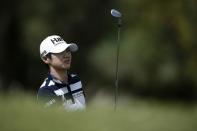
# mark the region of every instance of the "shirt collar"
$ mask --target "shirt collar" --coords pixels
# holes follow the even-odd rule
[[[52,75],[49,73],[48,74],[48,79],[49,79],[58,84],[67,84],[65,83],[64,83],[56,78]],[[68,74],[68,84],[70,81],[70,74]]]

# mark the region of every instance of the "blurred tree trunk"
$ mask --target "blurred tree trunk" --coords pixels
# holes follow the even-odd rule
[[[12,2],[8,0],[1,3],[1,15],[0,13],[1,20],[0,29],[1,27],[0,34],[0,39],[1,43],[0,48],[0,57],[1,61],[0,76],[1,86],[0,84],[1,89],[6,90],[7,90],[14,84],[18,82],[20,83],[25,82],[21,79],[21,75],[24,79],[25,77],[24,70],[26,69],[25,62],[25,56],[22,50],[21,51],[20,40],[20,30],[19,21],[18,16],[17,1],[12,1]]]

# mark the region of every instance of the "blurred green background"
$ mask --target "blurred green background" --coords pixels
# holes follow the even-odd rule
[[[18,0],[2,0],[0,7],[0,42],[0,58],[1,62],[0,67],[0,94],[10,97],[0,97],[0,102],[2,105],[2,114],[6,120],[9,115],[8,108],[13,108],[10,91],[21,90],[22,94],[29,93],[32,99],[36,101],[36,93],[45,77],[46,77],[47,71],[39,56],[39,46],[42,40],[49,35],[57,34],[63,37],[65,41],[78,43],[79,51],[73,54],[73,59],[71,72],[79,74],[85,90],[88,104],[107,106],[113,108],[113,103],[115,72],[116,55],[117,25],[117,20],[110,15],[110,9],[115,8],[122,12],[123,16],[123,24],[121,32],[121,40],[120,53],[118,106],[127,108],[122,110],[118,113],[126,112],[123,116],[116,116],[112,112],[105,117],[112,117],[112,119],[118,119],[123,120],[124,116],[135,114],[134,118],[124,120],[135,122],[139,115],[146,112],[147,105],[152,101],[157,101],[156,108],[148,108],[148,112],[154,113],[154,109],[160,122],[166,122],[168,115],[175,113],[176,116],[167,123],[180,120],[183,124],[185,117],[190,120],[184,125],[182,129],[189,130],[196,129],[192,124],[196,119],[197,81],[197,40],[196,36],[197,32],[197,0],[93,0],[86,0],[80,1],[74,0],[70,1],[62,0],[51,1],[47,0],[32,0],[28,1]],[[153,123],[146,124],[142,130],[153,130],[148,126],[157,125],[153,119]],[[168,131],[167,124],[154,129],[159,130],[164,127]],[[100,130],[108,130],[108,126],[105,127]],[[134,104],[132,103],[144,103],[144,105]],[[181,106],[177,105],[171,103],[181,103]],[[124,130],[130,129],[128,124]],[[27,98],[21,96],[22,100]],[[101,114],[107,111],[100,111]],[[170,108],[166,111],[166,106]],[[9,121],[4,121],[5,125]],[[88,119],[97,119],[91,117]],[[134,130],[139,128],[130,128]],[[109,122],[110,118],[105,121]],[[139,122],[136,127],[140,126]],[[16,92],[16,96],[20,97]],[[143,120],[148,118],[140,118]],[[99,124],[103,127],[103,123]],[[173,123],[169,127],[173,127]],[[88,129],[93,131],[93,128]]]
[[[164,99],[174,99],[195,100],[197,93],[197,72],[196,68],[197,64],[197,54],[196,50],[197,44],[196,34],[197,10],[196,6],[197,2],[194,0],[143,0],[139,1],[135,0],[123,0],[119,1],[105,0],[100,0],[68,1],[62,0],[50,1],[46,0],[28,1],[14,1],[8,0],[1,3],[1,27],[0,38],[1,42],[0,53],[1,62],[0,75],[0,87],[1,91],[5,91],[15,88],[36,92],[46,75],[47,71],[41,61],[39,55],[39,46],[41,42],[46,36],[54,34],[59,34],[68,42],[76,42],[81,50],[73,54],[73,60],[71,72],[79,74],[90,99],[99,91],[107,92],[110,94],[113,92],[115,75],[117,28],[117,20],[110,15],[111,8],[115,8],[121,11],[123,15],[123,26],[121,32],[120,63],[120,92],[125,93],[130,96],[153,97]]]

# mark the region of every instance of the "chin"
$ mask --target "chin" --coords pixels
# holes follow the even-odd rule
[[[62,68],[67,70],[70,69],[70,65],[63,65]]]

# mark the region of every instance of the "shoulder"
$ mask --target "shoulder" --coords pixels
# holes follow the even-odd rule
[[[70,83],[76,83],[81,81],[79,76],[76,74],[70,74]]]
[[[72,92],[73,90],[73,93],[80,91],[83,91],[83,88],[82,83],[78,75],[76,74],[70,74],[70,78],[69,85],[71,89]]]
[[[48,78],[46,78],[42,84],[41,83],[40,90],[42,88],[46,88],[50,86],[54,86],[55,84],[53,81]]]
[[[43,87],[38,90],[38,95],[37,93],[38,97],[48,97],[55,96],[53,89],[50,88],[45,86],[46,87]]]
[[[51,80],[47,79],[46,78],[40,87],[38,91],[38,97],[43,97],[41,96],[47,97],[45,96],[49,97],[54,95],[55,83]]]

